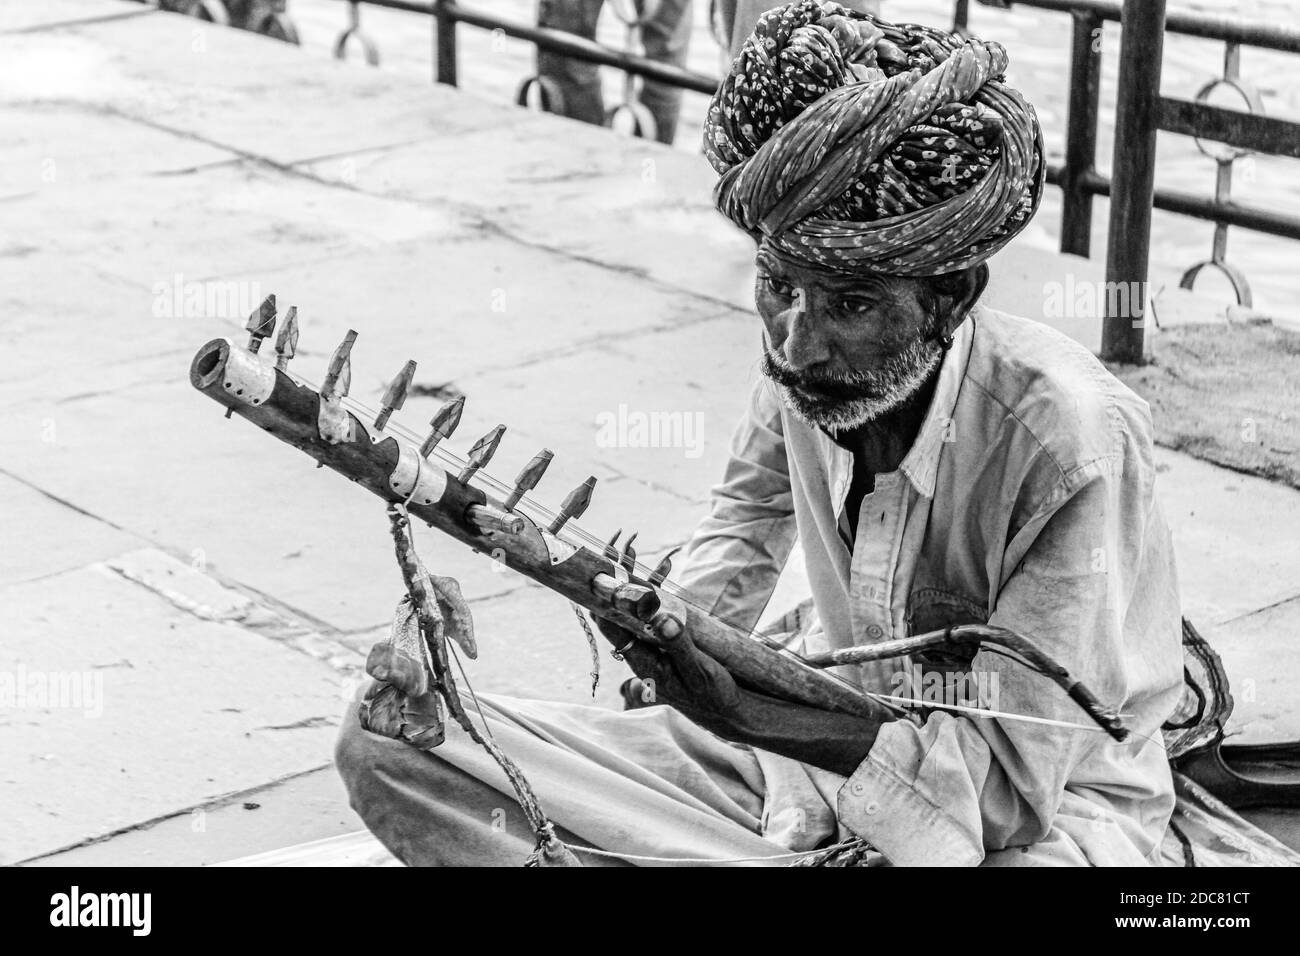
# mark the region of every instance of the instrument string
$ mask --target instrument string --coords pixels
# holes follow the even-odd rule
[[[680,584],[666,580],[657,585],[711,620],[760,643],[796,662],[811,667],[805,658],[767,635],[719,616]],[[568,520],[556,537],[573,546],[609,559],[608,543],[584,528],[575,520]],[[901,703],[934,708],[936,704],[867,690],[828,668],[814,668],[845,688],[871,699],[897,712]],[[1091,731],[1106,732],[1101,728],[1042,718],[962,707],[937,705],[942,709],[964,710],[976,715],[1001,716]],[[525,493],[516,507],[544,528],[556,519],[558,514]],[[417,452],[424,438],[391,417],[382,434],[407,441]],[[369,428],[380,412],[352,396],[343,396],[340,403],[355,414]],[[470,480],[503,497],[509,496],[514,487],[479,469]],[[432,450],[431,455],[459,473],[469,461],[441,443]],[[308,379],[286,371],[287,376],[298,384],[319,392],[319,386]],[[646,580],[654,570],[640,562],[633,562],[634,573]],[[1020,661],[1032,671],[1039,672],[1026,661]],[[1007,657],[1019,660],[1019,655],[1002,654]]]
[[[720,617],[704,606],[687,590],[675,582],[665,580],[660,587],[712,619],[801,661],[800,657],[765,635]],[[576,522],[570,519],[563,527],[557,537],[569,544],[608,558],[608,543]],[[516,509],[529,515],[540,525],[549,525],[559,515],[525,493]],[[514,487],[481,470],[471,478],[471,483],[477,483],[502,496],[508,496]],[[383,432],[391,436],[404,438],[418,450],[423,441],[423,437],[391,418]],[[467,460],[440,443],[430,454],[458,472],[468,464]],[[342,400],[343,406],[356,413],[359,419],[373,421],[380,413],[354,397],[346,396]],[[634,574],[647,579],[653,572],[652,568],[639,561],[633,563]],[[318,391],[319,387],[308,379],[290,373],[291,378],[299,384]]]

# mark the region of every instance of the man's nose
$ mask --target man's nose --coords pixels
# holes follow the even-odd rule
[[[795,288],[791,303],[784,315],[786,335],[781,347],[783,355],[788,365],[798,372],[823,364],[829,359],[829,352],[815,324],[809,297],[803,289]]]

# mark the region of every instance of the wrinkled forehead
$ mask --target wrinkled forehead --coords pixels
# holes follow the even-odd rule
[[[851,273],[831,269],[790,255],[775,246],[765,237],[760,241],[756,255],[756,263],[759,268],[793,285],[815,288],[823,288],[840,292],[852,290],[863,292],[883,293],[895,289],[900,281],[900,277],[865,271]]]

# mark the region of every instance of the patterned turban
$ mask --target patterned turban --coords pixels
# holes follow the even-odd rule
[[[713,194],[716,206],[734,223],[792,257],[838,271],[930,276],[959,270],[984,261],[1023,229],[1037,209],[1045,176],[1042,136],[1032,107],[1002,80],[1008,57],[1002,46],[917,25],[894,25],[829,2],[802,0],[764,14],[711,101],[703,146],[720,179]]]

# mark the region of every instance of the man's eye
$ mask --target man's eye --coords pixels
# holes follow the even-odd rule
[[[784,297],[791,297],[793,290],[789,283],[772,276],[766,275],[760,277],[768,289],[777,295]]]
[[[841,299],[839,305],[841,311],[850,314],[862,314],[871,311],[875,306],[875,300],[852,297]]]

